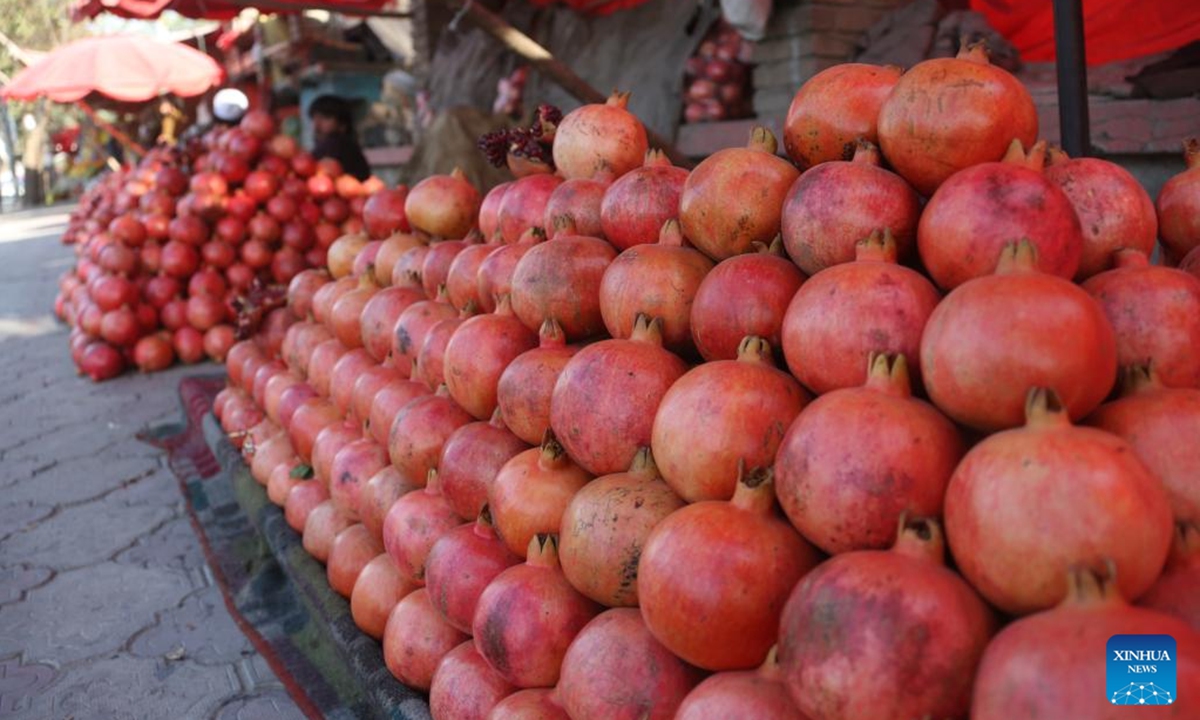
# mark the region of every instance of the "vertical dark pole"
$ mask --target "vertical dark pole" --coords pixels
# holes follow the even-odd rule
[[[1087,71],[1082,6],[1082,0],[1053,0],[1061,145],[1070,157],[1081,157],[1090,154],[1090,134],[1088,104]]]

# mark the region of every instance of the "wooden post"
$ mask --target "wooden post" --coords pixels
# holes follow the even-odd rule
[[[77,105],[86,113],[97,126],[105,130],[127,148],[142,156],[147,155],[147,150],[121,130],[115,126],[101,119],[90,105],[86,101],[82,100],[77,101]]]
[[[585,103],[604,103],[607,97],[574,72],[571,68],[556,58],[544,47],[500,16],[490,11],[477,2],[470,0],[442,0],[445,4],[457,10],[465,17],[553,80],[574,97]],[[693,164],[669,141],[647,127],[647,132],[651,145],[661,148],[676,165],[689,167]]]

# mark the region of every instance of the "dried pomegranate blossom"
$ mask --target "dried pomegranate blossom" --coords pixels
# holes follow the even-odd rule
[[[248,339],[256,335],[262,322],[271,311],[287,304],[287,285],[265,284],[261,278],[256,278],[247,292],[234,300],[233,304],[237,313],[236,326],[236,339],[241,340]]]
[[[563,116],[561,110],[554,106],[544,104],[539,107],[533,124],[527,128],[510,128],[498,130],[481,136],[477,145],[494,167],[505,167],[509,155],[517,156],[542,163],[553,168],[552,145],[556,129]]]

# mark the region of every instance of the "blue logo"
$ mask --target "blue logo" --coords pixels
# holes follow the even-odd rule
[[[1113,705],[1170,705],[1176,701],[1176,640],[1168,635],[1113,635],[1107,643],[1107,697]]]

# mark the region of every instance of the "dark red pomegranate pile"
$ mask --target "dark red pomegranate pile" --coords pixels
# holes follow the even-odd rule
[[[766,130],[686,171],[648,151],[645,130],[620,96],[570,112],[557,123],[551,150],[556,172],[532,172],[483,194],[455,171],[419,182],[403,201],[409,230],[376,242],[351,234],[329,246],[325,265],[293,276],[284,308],[226,354],[229,383],[213,409],[255,475],[350,606],[362,631],[381,640],[388,669],[402,682],[428,693],[434,718],[797,718],[841,720],[1123,717],[1104,693],[1106,642],[1112,634],[1171,634],[1177,642],[1178,696],[1171,717],[1200,717],[1200,484],[1200,295],[1197,167],[1177,175],[1154,204],[1124,170],[1101,159],[1071,160],[1036,141],[1036,118],[1026,89],[972,46],[956,58],[930,60],[906,71],[847,64],[816,76],[800,90],[787,122],[786,160]],[[1185,269],[1147,259],[1158,237]]]
[[[740,119],[753,115],[750,61],[754,44],[742,38],[737,30],[722,19],[715,24],[705,37],[692,57],[686,63],[684,119],[685,123],[694,123]]]
[[[250,112],[238,127],[210,132],[186,147],[153,149],[135,168],[106,175],[82,197],[62,241],[76,246],[77,264],[61,278],[55,313],[72,327],[70,348],[79,371],[97,381],[114,377],[133,365],[143,372],[162,370],[177,362],[222,361],[236,337],[239,311],[277,334],[284,330],[284,315],[269,316],[263,303],[270,287],[284,288],[301,270],[325,266],[327,253],[338,238],[364,234],[381,240],[403,224],[404,189],[386,190],[376,178],[361,182],[343,172],[335,160],[315,160],[289,137],[277,134],[273,120],[263,112]]]

